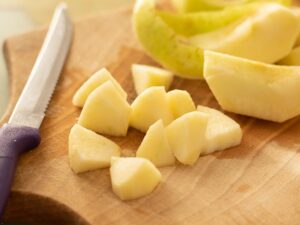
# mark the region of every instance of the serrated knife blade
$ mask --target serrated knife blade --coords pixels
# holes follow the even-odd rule
[[[10,190],[18,158],[23,153],[37,147],[40,143],[40,139],[39,128],[45,115],[45,111],[51,98],[60,75],[70,47],[72,39],[72,24],[68,14],[67,5],[61,4],[56,9],[47,34],[39,54],[34,65],[27,82],[19,98],[8,123],[0,128],[0,219],[1,219]]]
[[[44,113],[46,109],[56,85],[71,43],[72,35],[72,26],[68,14],[66,4],[61,4],[56,10],[43,45],[34,65],[33,69],[19,99],[10,118],[8,123],[11,124],[21,125],[39,128],[44,117]]]

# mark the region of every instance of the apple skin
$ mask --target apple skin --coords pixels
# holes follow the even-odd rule
[[[189,39],[191,43],[202,48],[237,56],[267,63],[275,63],[289,53],[293,47],[300,31],[299,20],[292,10],[278,4],[270,3],[263,5],[252,15],[243,21],[231,24],[228,26],[215,31],[194,36]]]
[[[203,49],[194,46],[184,42],[162,19],[158,14],[155,8],[155,0],[138,0],[134,6],[133,19],[133,25],[137,39],[139,40],[147,54],[160,63],[164,67],[170,70],[179,76],[191,79],[202,79],[203,63]]]
[[[192,13],[175,13],[167,11],[158,11],[158,15],[162,18],[167,25],[174,30],[175,33],[182,35],[187,37],[202,33],[209,32],[223,27],[233,22],[238,20],[243,19],[248,16],[260,7],[262,3],[253,3],[249,4],[232,6],[216,11],[204,11]]]
[[[210,32],[187,38],[177,34],[160,16],[155,7],[155,0],[137,0],[133,13],[133,25],[136,36],[146,53],[168,70],[172,71],[175,75],[189,79],[203,79],[203,73],[204,49],[208,49],[235,55],[260,61],[271,63],[275,62],[286,55],[292,48],[299,32],[299,24],[297,16],[290,10],[277,4],[264,4],[264,8],[260,9],[259,13],[246,20],[241,22],[237,21],[236,24],[231,24],[227,27],[221,28],[221,31]],[[273,9],[268,11],[268,14],[261,13],[268,7]],[[260,17],[267,18],[267,21],[260,21]],[[274,20],[271,19],[276,15]],[[285,32],[280,31],[285,30]]]
[[[185,13],[189,12],[208,11],[222,10],[222,9],[235,5],[240,5],[242,6],[248,3],[259,2],[272,2],[280,4],[287,6],[291,6],[292,0],[230,0],[232,1],[224,0],[172,0],[173,5],[177,10],[177,11]]]

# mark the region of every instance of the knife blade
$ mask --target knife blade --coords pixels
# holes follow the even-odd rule
[[[21,154],[38,146],[40,142],[39,128],[44,118],[46,109],[53,93],[60,75],[72,41],[72,24],[68,15],[67,5],[61,4],[56,9],[43,44],[32,70],[10,118],[7,124],[4,124],[0,129],[0,219],[1,219],[10,190],[12,183],[16,165],[18,159]]]

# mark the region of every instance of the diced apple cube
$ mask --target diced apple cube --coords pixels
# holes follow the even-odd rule
[[[132,66],[132,73],[135,89],[138,95],[143,91],[148,88],[154,86],[164,86],[166,90],[168,90],[173,80],[173,73],[167,70],[156,67],[144,65],[134,64]]]
[[[171,124],[166,127],[166,131],[168,139],[170,146],[173,151],[176,158],[182,163],[188,165],[193,165],[197,160],[205,143],[205,135],[207,126],[208,118],[207,114],[200,112],[195,111],[185,114],[172,122]]]
[[[168,125],[173,119],[172,114],[168,107],[166,99],[166,90],[162,87],[151,87],[141,93],[133,102],[131,106],[132,109],[130,119],[130,125],[135,128],[145,133],[152,124],[161,118],[164,124],[164,125]]]
[[[193,100],[188,92],[183,90],[173,90],[167,93],[167,99],[168,105],[170,109],[173,114],[174,119],[178,118],[183,115],[189,112],[195,111],[196,109],[195,105],[193,101]]]
[[[129,125],[130,110],[131,110],[130,106],[123,96],[121,96],[118,90],[112,81],[107,81],[99,87],[94,90],[89,96],[84,106],[79,118],[79,124],[85,127],[98,133],[116,136],[125,136]]]
[[[111,80],[122,97],[126,99],[127,98],[127,94],[123,89],[120,84],[116,81],[110,73],[109,71],[104,68],[93,74],[80,88],[79,88],[73,97],[73,101],[72,101],[74,105],[79,107],[83,107],[89,95],[98,87],[107,81]]]
[[[112,186],[114,192],[120,199],[125,200],[130,200],[134,199],[150,194],[155,188],[161,180],[161,173],[149,160],[142,158],[129,157],[125,158],[113,157],[111,161],[111,166],[110,171]]]
[[[169,145],[162,120],[159,120],[150,126],[143,140],[136,153],[136,156],[149,159],[154,165],[158,167],[165,166],[173,165],[175,162],[175,158],[173,153]]]
[[[242,137],[242,131],[239,124],[232,119],[221,112],[217,110],[207,107],[198,105],[197,110],[204,113],[206,113],[209,115],[205,139],[206,144],[203,147],[202,152],[201,150],[201,155],[208,154],[217,151],[223,150],[240,144]]]
[[[116,144],[110,140],[87,129],[77,124],[72,127],[69,137],[69,158],[70,166],[74,172],[78,173],[98,169],[108,167],[110,166],[111,156],[120,156],[120,147]]]

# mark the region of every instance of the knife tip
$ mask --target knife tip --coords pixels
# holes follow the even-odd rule
[[[63,2],[62,2],[57,6],[56,10],[61,11],[67,10],[68,8],[68,7],[67,3]]]

